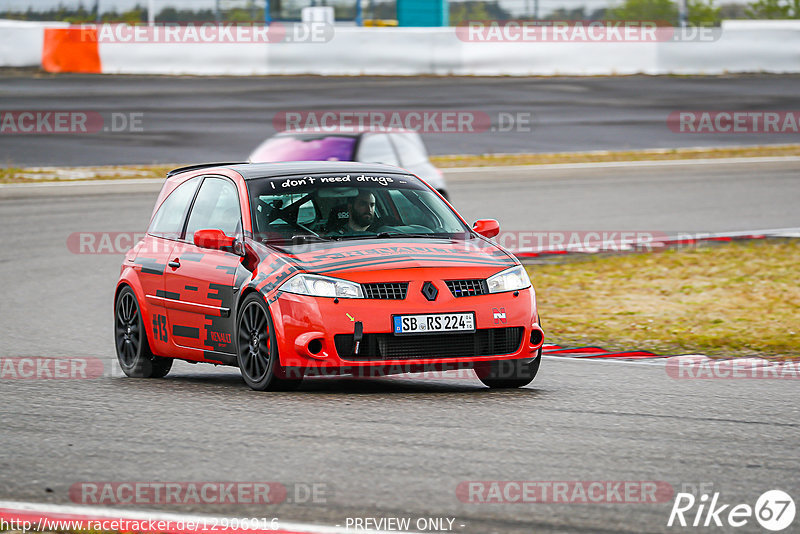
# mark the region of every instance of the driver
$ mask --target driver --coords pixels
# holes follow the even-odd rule
[[[371,230],[371,225],[376,221],[375,212],[376,201],[374,194],[366,190],[359,190],[359,194],[356,197],[352,197],[348,203],[349,219],[344,231],[351,232],[366,232]]]

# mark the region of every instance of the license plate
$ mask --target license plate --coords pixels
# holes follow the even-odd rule
[[[393,330],[395,335],[429,333],[466,332],[475,332],[475,317],[473,312],[466,313],[433,314],[415,315],[393,315]]]

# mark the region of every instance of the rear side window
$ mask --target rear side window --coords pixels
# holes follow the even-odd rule
[[[427,152],[420,136],[416,133],[397,133],[392,135],[392,140],[400,157],[401,165],[407,167],[426,162],[428,158]]]
[[[255,150],[250,158],[254,162],[305,161],[351,161],[353,157],[353,150],[357,139],[352,136],[320,135],[299,134],[295,136],[289,135],[281,135],[271,138]]]
[[[397,166],[399,164],[392,145],[387,134],[367,134],[362,137],[358,150],[358,161],[369,163],[380,163]]]
[[[192,242],[195,231],[205,229],[219,229],[229,236],[233,236],[240,232],[240,225],[241,217],[238,192],[234,184],[227,179],[215,177],[206,177],[203,183],[190,213],[185,240]]]
[[[158,210],[155,215],[148,230],[148,234],[169,239],[178,239],[182,231],[187,212],[201,178],[195,177],[182,184],[172,191]]]

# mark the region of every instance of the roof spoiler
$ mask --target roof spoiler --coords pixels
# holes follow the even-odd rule
[[[167,173],[167,178],[169,178],[182,173],[208,168],[222,166],[238,165],[247,164],[247,162],[223,162],[219,163],[209,163],[186,166],[178,168],[172,170]]]

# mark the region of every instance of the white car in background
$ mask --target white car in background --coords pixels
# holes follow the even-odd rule
[[[413,130],[387,129],[379,130],[361,130],[351,133],[330,133],[313,130],[302,130],[282,132],[266,140],[250,154],[249,161],[254,163],[292,161],[350,161],[387,164],[403,168],[420,177],[447,199],[449,199],[445,180],[441,171],[431,164],[428,158],[428,154],[420,135]]]

